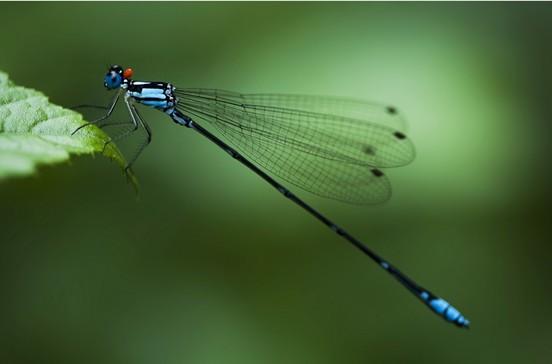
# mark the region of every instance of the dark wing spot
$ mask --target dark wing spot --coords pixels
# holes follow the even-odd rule
[[[406,139],[406,135],[398,131],[397,131],[392,134],[398,139],[403,140],[401,139]]]
[[[384,174],[381,170],[377,169],[372,169],[371,171],[374,175],[374,176],[378,177],[382,177]]]
[[[396,108],[392,106],[388,106],[386,109],[388,113],[393,115],[398,113]]]
[[[375,149],[374,147],[370,145],[367,145],[363,148],[363,152],[369,155],[375,155],[376,153]]]

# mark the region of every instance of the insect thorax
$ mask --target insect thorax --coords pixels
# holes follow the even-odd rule
[[[130,81],[127,88],[127,94],[137,102],[163,111],[174,108],[177,100],[174,94],[174,88],[171,83],[159,82]]]

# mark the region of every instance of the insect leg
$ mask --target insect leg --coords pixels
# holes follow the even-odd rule
[[[108,119],[111,115],[119,99],[121,92],[121,90],[119,90],[109,105],[104,107],[95,105],[78,105],[74,107],[73,108],[73,109],[84,108],[88,107],[89,108],[99,108],[107,110],[106,114],[101,117],[80,126],[74,131],[70,134],[73,135],[83,128],[90,125],[96,124],[101,121]]]

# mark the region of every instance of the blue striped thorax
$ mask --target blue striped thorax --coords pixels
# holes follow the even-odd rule
[[[170,83],[160,82],[153,82],[135,81],[129,80],[126,86],[127,95],[133,98],[136,102],[164,111],[174,108],[177,100],[173,93],[175,89]]]

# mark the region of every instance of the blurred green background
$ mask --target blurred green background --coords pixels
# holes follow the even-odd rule
[[[552,43],[552,8],[551,4],[491,3],[4,3],[0,5],[0,67],[18,84],[43,91],[56,104],[106,103],[110,97],[101,84],[108,64],[115,63],[135,68],[135,79],[171,81],[185,87],[213,87],[249,92],[281,92],[351,96],[396,104],[406,114],[418,154],[414,164],[388,172],[395,190],[392,200],[383,206],[354,207],[297,192],[433,292],[447,298],[473,322],[473,330],[460,330],[436,317],[378,267],[202,137],[176,125],[158,111],[142,110],[153,128],[154,141],[134,167],[142,185],[138,202],[116,166],[104,158],[74,158],[70,164],[41,168],[36,177],[6,181],[0,185],[0,363],[396,363],[549,363],[552,359],[550,208],[550,99]]]

